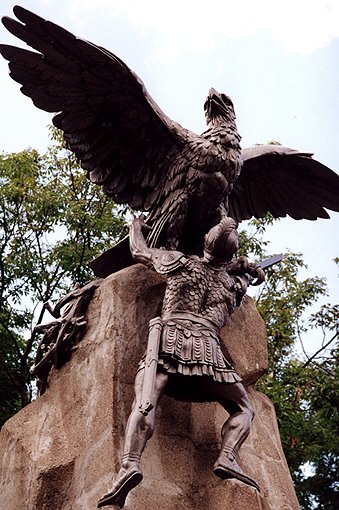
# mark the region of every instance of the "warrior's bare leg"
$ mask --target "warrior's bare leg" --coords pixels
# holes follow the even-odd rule
[[[168,375],[161,372],[156,373],[155,387],[154,408],[145,417],[139,410],[139,404],[140,404],[144,370],[140,370],[137,375],[135,382],[135,398],[132,406],[132,410],[127,423],[125,434],[125,442],[122,460],[121,467],[127,469],[128,467],[136,462],[140,462],[140,458],[148,440],[149,440],[154,431],[155,419],[155,412],[166,386],[168,379]]]
[[[127,495],[134,487],[140,483],[143,477],[140,465],[140,458],[148,440],[153,434],[155,422],[155,412],[166,386],[168,379],[168,375],[159,371],[156,376],[155,385],[154,407],[147,416],[143,415],[139,410],[139,406],[141,399],[144,370],[140,370],[136,375],[135,384],[135,398],[132,405],[132,410],[127,423],[125,434],[125,441],[124,450],[121,463],[121,467],[113,483],[111,490],[100,499],[98,503],[98,507],[116,504],[123,508]]]
[[[224,424],[221,431],[222,439],[222,444],[219,456],[214,466],[214,473],[221,478],[236,478],[247,484],[252,486],[260,490],[258,485],[254,480],[243,473],[237,462],[237,455],[241,446],[250,433],[251,424],[254,417],[254,410],[249,400],[244,386],[240,383],[224,384],[214,382],[210,379],[207,384],[209,386],[208,390],[230,415]]]

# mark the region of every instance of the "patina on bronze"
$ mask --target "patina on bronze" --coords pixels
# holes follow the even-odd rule
[[[149,246],[180,250],[185,253],[202,255],[204,236],[222,217],[231,216],[238,222],[253,216],[259,218],[270,212],[275,218],[289,215],[294,219],[328,217],[325,208],[339,211],[339,177],[332,171],[313,159],[310,154],[279,146],[267,145],[241,150],[232,100],[226,95],[211,88],[204,105],[207,128],[200,136],[188,130],[166,116],[148,93],[141,79],[119,58],[104,48],[79,38],[57,25],[40,17],[24,8],[16,6],[13,11],[19,21],[6,17],[2,21],[8,30],[37,51],[31,51],[8,45],[0,45],[0,52],[9,63],[11,77],[22,85],[21,91],[31,98],[36,106],[49,112],[58,112],[53,119],[54,125],[62,130],[68,146],[74,153],[92,181],[102,186],[104,191],[118,203],[127,204],[134,209],[149,212],[147,223],[153,227],[149,237]],[[97,276],[104,276],[132,261],[127,255],[128,241],[123,246],[114,250],[93,266]]]
[[[132,223],[130,239],[103,255],[93,266],[97,276],[103,276],[131,262],[126,249],[129,245],[134,259],[152,267],[159,273],[167,275],[167,283],[161,316],[151,322],[147,354],[140,363],[135,382],[135,399],[126,430],[125,446],[120,469],[110,491],[99,500],[98,507],[115,504],[123,508],[127,494],[143,479],[139,458],[153,431],[155,411],[163,394],[193,401],[218,401],[230,415],[222,428],[222,445],[213,473],[222,478],[235,478],[259,490],[257,483],[242,472],[237,462],[238,451],[249,433],[254,413],[240,378],[221,352],[218,334],[242,299],[252,276],[259,284],[264,278],[263,270],[243,257],[235,258],[238,239],[236,227],[239,221],[271,213],[275,217],[291,216],[296,219],[328,218],[327,209],[339,211],[339,176],[312,158],[311,154],[279,146],[267,145],[241,150],[233,103],[228,96],[211,88],[204,105],[207,128],[200,136],[189,131],[167,117],[149,95],[141,79],[120,59],[105,49],[75,36],[62,28],[17,5],[13,11],[19,21],[6,17],[2,21],[8,30],[37,51],[33,51],[0,44],[0,52],[9,63],[11,77],[22,85],[21,91],[31,98],[36,106],[49,112],[58,112],[53,119],[54,125],[63,131],[65,141],[93,182],[102,186],[104,191],[118,203],[128,204],[131,208],[148,212],[147,223],[151,228],[146,242],[142,232],[143,221],[136,220]],[[53,321],[51,330],[46,329],[46,340],[62,339],[59,333],[60,321]],[[76,326],[82,327],[82,316]]]
[[[228,321],[235,308],[239,306],[251,279],[256,278],[255,285],[264,281],[264,273],[258,265],[248,262],[246,257],[234,258],[238,245],[238,237],[235,221],[231,218],[223,218],[219,224],[210,230],[205,239],[204,257],[186,256],[182,252],[148,248],[142,232],[143,222],[139,219],[133,220],[130,231],[130,248],[135,260],[152,267],[158,272],[168,277],[161,315],[150,322],[150,332],[147,351],[139,366],[135,381],[135,398],[126,429],[124,450],[121,463],[121,468],[114,481],[111,490],[99,500],[98,507],[115,504],[123,508],[128,492],[141,482],[143,476],[140,464],[140,458],[147,441],[153,434],[156,409],[163,394],[182,400],[219,402],[230,415],[222,427],[222,447],[213,469],[215,474],[222,479],[234,478],[259,490],[257,483],[243,472],[237,462],[237,456],[239,449],[249,433],[254,413],[241,379],[221,352],[218,335],[220,330]]]
[[[87,323],[85,319],[85,312],[96,288],[98,288],[102,280],[98,279],[94,281],[90,282],[83,287],[76,285],[74,289],[58,300],[53,307],[49,302],[44,303],[37,325],[34,328],[30,341],[32,345],[38,335],[43,335],[38,345],[33,366],[31,368],[31,372],[37,379],[37,384],[39,395],[41,395],[46,391],[48,375],[53,365],[59,369],[68,358],[72,350],[76,349],[75,345],[80,339]],[[55,319],[50,322],[42,324],[42,320],[46,309]]]

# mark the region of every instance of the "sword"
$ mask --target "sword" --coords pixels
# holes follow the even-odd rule
[[[263,260],[258,263],[259,266],[263,269],[265,269],[274,265],[282,261],[284,257],[284,255],[282,252],[281,254],[273,255],[273,256]]]
[[[284,254],[278,254],[263,260],[258,263],[257,266],[263,270],[264,270],[280,262],[284,259]],[[245,276],[247,276],[249,284],[254,286],[259,285],[263,282],[265,278],[263,277],[259,277],[257,276],[256,278],[248,274]]]
[[[150,411],[154,408],[154,402],[153,404],[155,389],[155,383],[159,354],[160,340],[163,327],[163,321],[159,316],[149,321],[149,332],[145,364],[144,375],[141,394],[141,401],[139,405],[139,410],[143,415],[147,416]]]

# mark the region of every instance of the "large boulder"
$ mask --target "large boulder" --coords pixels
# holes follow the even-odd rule
[[[9,510],[20,508],[31,510],[93,510],[99,497],[107,490],[118,467],[123,446],[124,430],[133,398],[133,381],[138,362],[146,347],[149,319],[159,314],[165,284],[164,278],[140,265],[136,265],[106,278],[96,292],[87,311],[87,329],[71,358],[60,370],[52,369],[46,393],[22,410],[5,424],[0,433],[0,490],[3,507]],[[264,325],[250,298],[246,299],[222,333],[223,349],[248,386],[249,396],[257,412],[251,434],[241,449],[240,464],[261,486],[261,493],[235,480],[223,481],[214,476],[211,469],[220,444],[220,428],[226,416],[224,410],[215,403],[197,404],[185,403],[164,397],[158,411],[156,433],[147,445],[143,458],[144,480],[127,498],[126,509],[187,510],[216,510],[221,508],[255,510],[297,510],[299,507],[281,447],[273,406],[267,398],[255,390],[252,385],[267,367],[267,351]]]

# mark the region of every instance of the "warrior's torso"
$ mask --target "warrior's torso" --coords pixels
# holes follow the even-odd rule
[[[236,307],[236,293],[239,292],[239,285],[236,279],[229,275],[226,271],[224,267],[216,269],[199,259],[194,257],[187,258],[178,252],[164,252],[162,259],[155,267],[157,271],[168,275],[167,283],[162,310],[162,315],[177,311],[184,312],[189,312],[208,319],[220,328],[226,323]],[[172,256],[172,262],[165,259]]]

